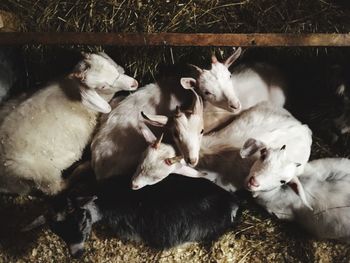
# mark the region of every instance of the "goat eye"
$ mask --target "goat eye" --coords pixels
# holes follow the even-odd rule
[[[213,94],[208,91],[203,92],[206,94],[204,95],[210,95]]]
[[[201,134],[205,133],[204,132],[204,129],[202,129],[200,133]]]
[[[285,180],[281,180],[280,182],[282,185],[286,184],[286,181]]]
[[[174,134],[174,137],[179,138],[179,133],[176,129],[173,134]]]

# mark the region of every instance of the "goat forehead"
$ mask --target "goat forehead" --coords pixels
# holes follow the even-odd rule
[[[218,77],[226,77],[226,78],[230,76],[230,73],[226,66],[225,66],[221,63],[217,63],[213,65],[211,70],[210,71],[212,74]]]
[[[176,130],[181,131],[186,130],[188,126],[188,118],[183,115],[183,116],[178,117],[175,119],[174,126]]]
[[[102,71],[108,71],[108,73],[119,73],[118,69],[113,65],[106,59],[100,56],[94,54],[92,58],[91,59],[90,64],[93,70],[104,72]]]
[[[199,114],[190,114],[188,117],[188,123],[197,124],[195,123],[201,124],[203,121],[203,116],[202,116]]]

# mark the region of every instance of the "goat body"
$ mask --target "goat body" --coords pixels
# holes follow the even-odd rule
[[[350,195],[348,191],[350,187],[350,160],[339,158],[327,158],[312,161],[306,165],[303,173],[298,177],[304,192],[306,199],[312,210],[305,206],[297,194],[302,190],[295,190],[295,185],[291,187],[287,185],[279,187],[267,192],[258,192],[256,195],[256,201],[266,209],[270,213],[275,215],[281,219],[295,221],[318,238],[337,239],[350,243]]]
[[[171,176],[158,185],[145,188],[138,191],[131,190],[129,178],[117,177],[100,181],[97,187],[93,192],[97,196],[91,195],[82,197],[78,196],[65,198],[57,197],[54,206],[55,212],[50,214],[48,221],[52,230],[66,242],[73,256],[78,256],[82,254],[85,242],[91,233],[92,225],[97,222],[106,225],[112,230],[112,234],[124,240],[143,241],[151,247],[159,249],[167,249],[184,243],[197,241],[206,242],[211,242],[233,226],[237,216],[238,204],[236,197],[205,180],[192,179],[179,176]]]
[[[84,149],[91,138],[99,111],[105,112],[110,109],[108,102],[116,92],[122,89],[133,89],[137,87],[137,82],[132,78],[123,74],[123,69],[115,64],[107,55],[103,54],[86,54],[84,59],[76,67],[74,72],[61,81],[55,82],[36,92],[31,96],[23,96],[9,101],[0,107],[0,191],[9,193],[26,194],[33,190],[38,190],[50,195],[55,194],[66,187],[67,182],[61,177],[61,173],[75,162],[81,158]]]

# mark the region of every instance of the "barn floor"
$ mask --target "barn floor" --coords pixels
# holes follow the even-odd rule
[[[209,32],[242,32],[310,33],[349,32],[350,24],[350,8],[349,1],[343,0],[241,0],[193,0],[189,1],[177,0],[158,0],[154,1],[142,0],[68,0],[64,1],[58,0],[1,0],[0,9],[10,12],[11,21],[4,26],[11,30],[57,32],[67,31],[76,32]],[[97,226],[86,246],[86,252],[82,259],[74,261],[70,257],[62,241],[46,228],[42,228],[29,233],[20,233],[18,229],[46,210],[43,199],[0,196],[0,263],[21,262],[45,263],[54,262],[170,262],[308,262],[350,262],[350,246],[330,241],[316,241],[295,225],[283,223],[272,218],[250,201],[245,201],[242,218],[235,229],[229,232],[211,245],[189,244],[166,251],[154,251],[143,245],[120,241],[117,237],[111,237],[102,226]],[[200,64],[207,61],[213,51],[221,58],[232,52],[230,48],[210,48],[180,47],[135,48],[129,47],[106,51],[120,64],[126,66],[126,71],[144,84],[152,81],[158,65],[162,63],[170,63],[179,61]],[[61,56],[56,47],[36,45],[24,47],[30,87],[37,86],[64,73],[70,61],[71,56]],[[276,62],[295,60],[300,64],[300,58],[307,60],[320,56],[332,57],[335,61],[348,60],[350,50],[325,48],[277,49],[266,50],[250,49],[245,55],[252,58]],[[314,138],[312,158],[339,156],[335,150],[329,149],[320,139]],[[94,51],[103,47],[90,47],[74,46],[67,49]]]

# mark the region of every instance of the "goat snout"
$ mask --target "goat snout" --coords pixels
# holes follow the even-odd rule
[[[241,109],[241,104],[238,102],[234,104],[230,104],[229,106],[232,110],[237,111]]]
[[[131,85],[132,90],[133,89],[137,89],[139,84],[138,84],[137,80],[136,81],[135,79]]]
[[[134,190],[138,190],[140,187],[138,184],[134,183],[133,182],[131,188]]]
[[[248,181],[248,187],[249,189],[255,187],[259,187],[260,185],[257,181],[255,177],[253,175]]]
[[[197,165],[198,161],[198,158],[187,158],[187,163],[192,166],[193,166]]]
[[[83,255],[85,251],[84,247],[84,243],[82,242],[83,243],[70,244],[69,246],[70,254],[71,254],[73,258],[79,258]]]

